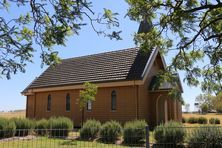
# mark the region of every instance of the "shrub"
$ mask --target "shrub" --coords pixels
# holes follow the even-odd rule
[[[73,129],[73,123],[69,118],[63,117],[59,117],[57,118],[53,117],[51,118],[50,118],[48,122],[49,122],[50,136],[55,137],[67,137],[69,132],[69,131]]]
[[[124,142],[127,144],[135,144],[139,143],[143,140],[145,139],[146,133],[146,129],[147,123],[143,120],[139,121],[141,120],[134,120],[136,121],[131,121],[126,123],[124,127]]]
[[[95,136],[97,136],[99,132],[101,127],[101,123],[99,121],[93,120],[87,120],[83,125],[83,126],[80,131],[80,138],[83,139],[93,139],[97,137]]]
[[[37,121],[35,126],[35,130],[36,134],[41,135],[42,136],[47,135],[47,129],[49,126],[48,120],[44,119],[40,119],[42,120]]]
[[[213,147],[217,148],[222,147],[222,142],[221,144],[222,138],[222,129],[220,127],[212,126],[203,126],[205,127],[200,127],[196,129],[193,130],[191,134],[188,138],[188,143],[189,147],[196,148],[204,148],[202,147],[209,148],[213,148]]]
[[[27,136],[31,130],[31,128],[32,130],[34,126],[34,122],[32,120],[25,118],[13,118],[10,120],[14,122],[16,127],[16,131],[15,135],[18,136]]]
[[[182,123],[186,123],[186,118],[184,117],[182,117]]]
[[[194,124],[194,123],[198,123],[198,119],[194,117],[191,117],[187,119],[187,123]]]
[[[101,140],[104,142],[113,142],[111,143],[115,142],[115,141],[122,133],[122,128],[120,124],[118,123],[120,122],[113,121],[110,121],[106,122],[106,123],[102,125],[100,132]]]
[[[207,118],[203,117],[199,117],[197,122],[200,124],[207,124],[208,121]]]
[[[207,113],[209,109],[208,105],[207,104],[203,104],[200,106],[202,113]]]
[[[154,137],[157,142],[157,144],[164,146],[175,147],[177,147],[178,144],[183,142],[186,134],[185,133],[184,129],[182,128],[182,124],[178,122],[172,121],[171,121],[164,124],[162,124],[156,127],[154,131]]]
[[[210,124],[220,124],[220,119],[216,118],[210,118],[209,121]]]
[[[14,136],[16,127],[14,122],[10,122],[10,120],[4,118],[0,118],[0,139],[3,138],[7,138],[12,137]]]

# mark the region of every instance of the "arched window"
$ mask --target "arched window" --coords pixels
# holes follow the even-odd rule
[[[116,92],[114,89],[111,94],[111,110],[116,110],[116,96],[117,98]]]
[[[66,111],[70,111],[70,95],[68,93],[66,96]]]
[[[51,95],[49,93],[47,100],[47,111],[51,111]]]

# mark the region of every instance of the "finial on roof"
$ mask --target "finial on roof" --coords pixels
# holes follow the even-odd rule
[[[141,21],[138,31],[138,34],[143,33],[147,33],[151,30],[152,26],[152,23],[150,19],[143,19],[145,20]]]

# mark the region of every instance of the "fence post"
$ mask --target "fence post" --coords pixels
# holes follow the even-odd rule
[[[147,124],[146,129],[146,148],[149,148],[150,147],[149,136],[149,126]]]

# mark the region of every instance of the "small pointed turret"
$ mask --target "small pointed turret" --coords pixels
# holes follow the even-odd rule
[[[138,31],[138,34],[143,33],[147,33],[151,30],[152,26],[152,22],[148,19],[143,19],[145,20],[141,21]]]

